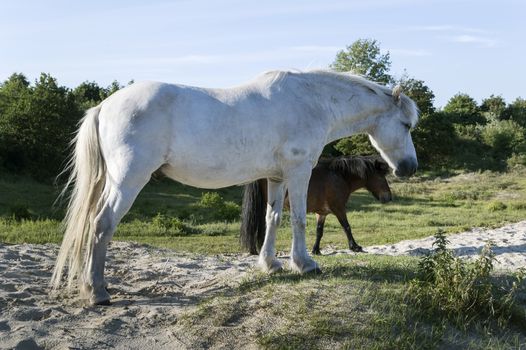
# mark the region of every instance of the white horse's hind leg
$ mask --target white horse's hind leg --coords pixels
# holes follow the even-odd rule
[[[90,259],[87,263],[87,269],[84,278],[82,291],[85,297],[91,304],[104,305],[109,305],[110,296],[106,289],[106,284],[104,278],[104,274],[107,246],[111,239],[119,222],[128,211],[139,193],[148,180],[146,178],[138,184],[136,180],[134,184],[127,183],[118,185],[112,184],[108,184],[109,189],[107,198],[94,222],[96,227],[95,236]]]
[[[284,182],[274,182],[269,179],[268,182],[268,196],[266,218],[266,233],[264,242],[260,252],[258,264],[265,272],[273,273],[282,269],[282,265],[276,257],[275,241],[277,229],[280,223],[284,198]]]
[[[292,269],[302,273],[313,271],[320,271],[318,265],[309,255],[307,251],[305,233],[306,224],[307,194],[308,187],[311,170],[308,166],[290,173],[288,184],[288,197],[290,202],[291,212],[291,221],[293,234],[292,241],[291,256],[290,265]]]

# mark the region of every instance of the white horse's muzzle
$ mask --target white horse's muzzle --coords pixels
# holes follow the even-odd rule
[[[416,159],[417,158],[410,157],[412,158],[406,158],[399,162],[397,167],[394,172],[394,175],[398,177],[409,177],[413,175],[416,171],[418,167],[418,163]]]

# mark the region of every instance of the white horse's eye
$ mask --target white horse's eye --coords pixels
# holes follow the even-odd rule
[[[408,130],[411,130],[412,126],[411,124],[407,123],[402,123],[404,127]]]

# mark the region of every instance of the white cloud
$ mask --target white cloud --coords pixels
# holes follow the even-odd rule
[[[462,44],[474,45],[485,48],[491,48],[497,46],[497,41],[491,37],[492,33],[480,28],[468,27],[446,24],[441,24],[439,25],[415,26],[407,27],[406,30],[413,31],[419,31],[433,33],[437,34],[436,38],[450,42]]]
[[[478,45],[482,47],[489,48],[495,47],[497,43],[496,40],[486,37],[470,35],[462,34],[464,35],[458,35],[451,37],[451,41],[456,43],[469,44],[473,44]]]

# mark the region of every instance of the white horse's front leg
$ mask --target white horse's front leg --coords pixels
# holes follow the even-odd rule
[[[307,251],[305,233],[306,224],[307,194],[308,186],[311,173],[310,167],[303,167],[302,170],[298,170],[291,174],[288,183],[288,194],[291,210],[291,220],[293,236],[292,239],[291,258],[290,265],[292,269],[300,273],[304,273],[312,271],[321,272],[318,265],[309,255]]]
[[[259,257],[258,265],[264,272],[272,273],[282,269],[282,265],[276,257],[275,241],[276,237],[276,232],[280,224],[284,198],[284,182],[274,182],[268,179],[268,196],[266,216],[266,229],[265,238]]]

